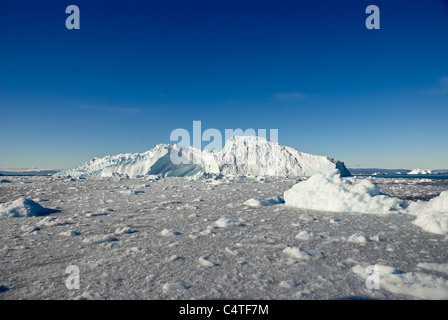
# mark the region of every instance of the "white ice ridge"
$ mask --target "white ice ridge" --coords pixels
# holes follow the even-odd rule
[[[337,170],[333,170],[325,173],[319,173],[304,181],[298,183],[284,193],[284,199],[286,205],[300,208],[318,210],[340,212],[352,212],[381,214],[401,211],[405,204],[402,200],[380,193],[380,188],[368,179],[343,179]]]
[[[260,137],[250,136],[236,136],[227,140],[224,148],[218,151],[199,150],[193,147],[182,147],[176,144],[159,144],[154,148],[143,153],[136,153],[120,154],[113,156],[107,156],[103,158],[95,158],[77,167],[56,173],[56,177],[70,176],[75,177],[109,177],[118,174],[134,177],[145,175],[178,176],[177,177],[208,174],[225,175],[280,176],[310,176],[316,173],[337,168],[344,177],[350,175],[343,162],[328,157],[309,154],[279,144]],[[187,158],[192,160],[188,163],[174,164],[170,156],[179,154],[184,158],[184,151]]]
[[[429,201],[405,201],[380,192],[380,188],[370,180],[359,178],[342,178],[337,170],[333,170],[323,173],[319,173],[304,181],[297,183],[290,189],[284,192],[285,205],[305,209],[339,212],[352,212],[368,214],[379,214],[402,213],[410,214],[417,217],[414,224],[429,232],[443,235],[448,234],[448,191],[443,191],[439,196],[434,198]]]

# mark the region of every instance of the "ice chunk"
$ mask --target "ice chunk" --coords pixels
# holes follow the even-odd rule
[[[48,227],[64,225],[69,224],[69,222],[62,219],[48,216],[49,217],[46,217],[36,224],[39,226],[44,226]]]
[[[305,250],[295,247],[288,247],[283,250],[283,253],[287,254],[297,259],[305,259],[303,260],[317,259],[322,257],[322,253],[318,251],[309,250]]]
[[[129,234],[134,232],[136,232],[129,227],[125,226],[126,227],[118,228],[116,229],[114,233],[118,235],[125,234]]]
[[[448,234],[448,191],[443,191],[438,197],[434,198],[427,202],[420,201],[409,204],[408,212],[418,217],[413,223],[418,226],[422,228],[426,231],[438,234]]]
[[[298,286],[297,285],[294,281],[287,280],[285,281],[286,280],[279,282],[279,287],[286,289],[292,289]]]
[[[84,239],[83,242],[86,243],[101,243],[117,241],[117,239],[111,235],[95,235],[97,236],[92,236]]]
[[[303,240],[312,240],[321,239],[322,237],[306,231],[305,230],[300,232],[296,235],[296,239]]]
[[[164,292],[182,291],[190,289],[188,288],[190,287],[181,282],[173,282],[171,283],[165,283],[162,288]]]
[[[396,294],[408,295],[423,299],[432,299],[430,300],[440,299],[444,300],[448,299],[448,280],[423,273],[413,272],[405,273],[392,267],[388,266],[377,265],[379,274],[379,283],[380,287]],[[360,277],[367,280],[368,274],[365,266],[357,265],[352,268],[352,271]]]
[[[177,236],[181,234],[180,233],[172,230],[170,229],[163,229],[160,234],[165,237]]]
[[[80,233],[73,230],[67,230],[67,231],[59,233],[59,235],[64,236],[70,237],[72,236],[76,236],[80,235]]]
[[[11,217],[27,217],[36,216],[48,210],[44,208],[39,204],[30,199],[26,198],[19,198],[19,199],[5,203],[0,204],[0,218]]]
[[[285,202],[282,198],[278,196],[274,196],[266,199],[262,198],[252,198],[244,202],[244,206],[245,205],[253,207],[260,207],[276,205]]]
[[[240,222],[231,220],[227,218],[223,217],[224,218],[221,218],[215,222],[215,225],[220,228],[235,227],[239,226],[243,226],[245,225]]]
[[[348,242],[359,243],[366,243],[370,241],[370,239],[366,236],[365,235],[360,233],[358,233],[351,235],[347,240]]]
[[[366,179],[357,179],[341,178],[339,171],[334,170],[323,173],[319,173],[304,181],[298,183],[284,193],[285,205],[300,208],[326,211],[343,212],[353,212],[379,214],[397,212],[403,209],[405,202],[399,199],[380,193],[379,187],[371,181]]]
[[[207,257],[200,257],[198,260],[200,265],[202,265],[202,266],[207,268],[211,267],[216,266],[216,264],[208,259]]]

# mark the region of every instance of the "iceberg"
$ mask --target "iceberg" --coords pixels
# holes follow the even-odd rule
[[[433,173],[432,170],[427,169],[423,169],[418,168],[414,169],[407,174],[431,174]]]
[[[249,176],[256,176],[307,177],[317,173],[336,168],[342,176],[349,176],[350,174],[343,162],[324,156],[315,155],[304,153],[292,148],[284,146],[261,137],[249,136],[234,136],[226,141],[224,148],[217,151],[201,150],[190,146],[186,147],[175,144],[159,144],[154,148],[143,153],[133,153],[110,155],[103,158],[94,158],[77,167],[56,173],[54,177],[111,177],[117,174],[130,177],[135,177],[145,175],[159,175],[165,177],[171,176],[180,177],[211,174],[221,176],[232,175]],[[200,159],[200,161],[172,161],[172,155],[178,156],[180,153],[183,160]]]

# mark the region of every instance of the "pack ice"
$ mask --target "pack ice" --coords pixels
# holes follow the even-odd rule
[[[342,176],[349,176],[350,172],[346,168],[343,162],[328,157],[309,154],[279,144],[260,137],[248,136],[236,136],[227,140],[224,148],[218,151],[199,150],[193,147],[182,147],[176,144],[159,144],[154,148],[143,153],[133,153],[110,155],[103,158],[95,158],[77,167],[57,173],[56,177],[68,176],[77,177],[109,177],[115,174],[127,175],[132,178],[142,175],[156,175],[178,177],[206,174],[228,175],[279,176],[285,177],[290,176],[310,176],[316,173],[332,169],[338,169]],[[193,161],[176,164],[171,160],[170,154],[183,154],[184,151],[191,159],[200,159],[200,161]]]
[[[342,177],[335,171],[304,179],[277,177],[232,177],[197,179],[169,177],[163,179],[147,176],[131,179],[100,178],[64,179],[47,176],[11,176],[9,182],[0,185],[0,212],[7,217],[15,215],[38,215],[33,217],[0,218],[0,300],[23,299],[193,300],[216,299],[222,300],[375,299],[448,299],[447,248],[448,180]],[[67,287],[67,266],[74,266],[80,269],[80,288],[72,290]],[[371,275],[366,269],[376,264],[380,273],[379,289],[366,287]],[[43,216],[35,211],[26,211],[26,203],[41,210],[39,205],[22,199],[31,199],[54,211]],[[318,211],[307,209],[313,204],[323,205]]]

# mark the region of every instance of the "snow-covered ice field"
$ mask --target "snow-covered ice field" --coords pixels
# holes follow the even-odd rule
[[[11,182],[0,183],[0,204],[26,197],[52,211],[33,217],[10,217],[7,210],[0,219],[0,299],[288,299],[448,299],[448,235],[429,232],[414,223],[415,215],[401,213],[371,214],[319,211],[296,208],[283,203],[283,193],[297,183],[299,179],[285,178],[244,178],[202,179],[145,177],[132,179],[110,178],[71,179],[72,178],[35,177],[3,177]],[[448,180],[368,178],[378,184],[382,192],[403,200],[430,200],[448,188]],[[68,265],[78,266],[80,273],[80,289],[69,290],[66,286]],[[379,265],[379,289],[367,289],[368,265]]]

